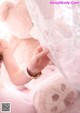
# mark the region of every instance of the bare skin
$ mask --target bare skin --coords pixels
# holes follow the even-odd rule
[[[0,40],[0,53],[3,57],[3,62],[5,66],[11,80],[15,85],[23,85],[30,81],[30,79],[28,79],[24,72],[24,71],[21,70],[17,64],[15,58],[14,58],[12,50],[10,48],[9,44],[4,40]],[[47,58],[47,54],[50,52],[46,49],[47,50],[43,50],[41,46],[39,46],[35,51],[35,52],[27,67],[26,72],[27,70],[28,69],[31,74],[32,72],[33,77],[34,76],[46,67],[49,62],[50,61],[48,57]]]

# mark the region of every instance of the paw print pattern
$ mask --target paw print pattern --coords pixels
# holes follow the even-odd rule
[[[47,81],[42,85],[43,86],[39,88],[35,95],[34,104],[35,102],[35,107],[38,113],[61,113],[65,111],[71,107],[75,102],[75,101],[77,98],[77,91],[74,89],[73,88],[69,82],[63,78],[60,78],[55,81],[54,82],[49,80],[50,81]]]

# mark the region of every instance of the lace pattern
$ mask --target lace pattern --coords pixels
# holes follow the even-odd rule
[[[79,59],[76,59],[76,57],[80,56],[77,52],[79,52],[80,43],[79,39],[80,33],[80,21],[79,23],[80,17],[80,9],[79,5],[51,5],[50,7],[49,0],[44,0],[44,3],[43,0],[26,0],[26,4],[28,8],[30,14],[32,18],[32,20],[34,24],[34,26],[36,26],[40,34],[38,39],[42,45],[48,48],[49,48],[50,52],[49,56],[54,63],[55,63],[59,70],[76,88],[80,89],[80,83],[79,79],[80,77],[79,75],[80,71],[79,67],[80,63],[79,64]],[[74,64],[74,62],[76,65],[76,70]],[[43,4],[45,3],[44,7],[43,7],[42,2]],[[78,79],[76,77],[77,75]],[[47,11],[48,9],[48,13]],[[52,12],[53,10],[53,14]]]

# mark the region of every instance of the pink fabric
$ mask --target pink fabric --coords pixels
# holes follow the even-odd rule
[[[46,67],[42,72],[42,74],[39,78],[31,80],[30,82],[25,85],[26,89],[27,87],[28,89],[29,90],[23,89],[23,92],[27,93],[30,97],[32,101],[33,99],[33,97],[36,91],[39,87],[44,81],[46,79],[50,77],[51,76],[53,75],[49,73],[55,72],[54,71],[56,67],[53,65],[49,65],[47,66]]]
[[[27,99],[21,96],[21,93],[14,89],[14,90],[4,88],[0,88],[0,103],[3,102],[11,102],[11,113],[35,113],[35,109],[32,103],[33,102],[31,102]],[[1,109],[0,112],[1,113]]]
[[[31,81],[30,83],[26,84],[26,87],[30,89],[28,90],[23,90],[23,92],[27,93],[25,94],[29,94],[30,98],[33,100],[35,108],[37,112],[38,113],[66,113],[64,112],[68,113],[74,113],[75,109],[77,109],[78,112],[79,110],[79,106],[78,109],[76,107],[77,104],[76,103],[78,99],[78,93],[71,85],[61,74],[58,70],[59,69],[54,69],[56,68],[52,65],[48,65],[43,71],[43,72],[42,76],[37,79]],[[74,111],[73,108],[72,107],[74,106]],[[54,96],[54,100],[53,98]],[[73,110],[73,112],[71,111]]]
[[[11,102],[12,106],[12,110],[11,113],[64,113],[64,110],[67,113],[74,113],[76,112],[72,112],[73,108],[72,110],[73,105],[75,107],[80,103],[76,104],[78,98],[76,97],[78,96],[76,90],[74,90],[68,82],[68,81],[65,80],[59,72],[53,65],[49,65],[43,70],[43,74],[38,79],[34,79],[29,83],[25,85],[26,86],[19,90],[22,90],[20,91],[17,90],[11,86],[9,86],[9,84],[5,86],[7,88],[0,88],[0,102]],[[59,97],[59,99],[55,101],[53,97],[55,96],[58,95]],[[69,107],[68,105],[67,103],[69,103]],[[56,105],[57,109],[55,107]],[[71,104],[73,103],[74,105]],[[34,103],[34,107],[33,105]],[[76,107],[75,109],[77,109]],[[77,111],[79,111],[78,109]],[[70,110],[71,109],[71,112]],[[68,112],[67,111],[68,109]]]

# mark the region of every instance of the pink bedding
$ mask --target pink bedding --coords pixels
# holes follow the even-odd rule
[[[11,113],[35,113],[35,109],[32,103],[33,102],[31,102],[27,99],[30,97],[26,98],[25,99],[25,95],[24,97],[21,92],[20,92],[15,89],[7,88],[9,89],[2,87],[4,88],[0,88],[0,106],[1,104],[1,102],[7,102],[5,103],[10,102],[11,102]],[[0,113],[1,113],[1,107],[0,108]],[[7,113],[9,113],[8,111]]]
[[[36,113],[35,111],[35,107],[37,112],[38,113],[63,113],[65,112],[61,112],[65,110],[66,113],[74,113],[76,112],[72,112],[72,110],[77,112],[75,113],[79,113],[80,109],[78,109],[80,104],[80,102],[79,103],[76,104],[77,101],[73,104],[75,104],[74,110],[71,108],[71,112],[66,106],[64,102],[64,101],[69,93],[69,92],[73,91],[74,93],[73,99],[70,102],[74,99],[77,100],[76,98],[76,91],[73,90],[71,86],[70,88],[71,85],[70,85],[62,79],[62,82],[59,78],[60,73],[56,73],[60,71],[54,71],[55,67],[52,65],[50,66],[45,68],[45,70],[43,70],[43,74],[39,79],[33,80],[29,83],[24,86],[29,89],[24,89],[24,87],[21,88],[23,88],[21,92],[15,89],[16,90],[14,90],[10,88],[6,87],[6,89],[0,89],[0,102],[5,101],[11,102],[12,104],[12,112],[10,113]],[[15,43],[17,44],[13,43],[13,45],[14,55],[19,65],[23,65],[26,61],[26,64],[28,59],[27,56],[30,58],[31,57],[33,53],[31,52],[32,50],[30,45],[32,44],[29,44],[34,42],[33,41],[29,39],[29,43],[28,40],[25,41],[25,40]],[[57,86],[61,86],[60,84],[60,80],[63,84],[65,82],[67,89],[66,89],[63,94],[62,91],[59,95],[60,98],[58,99],[57,103],[59,102],[60,104],[56,104],[56,102],[54,103],[54,101],[50,101],[50,103],[49,104],[49,100],[52,99],[52,95],[58,93],[61,89],[59,88],[62,88]],[[57,110],[56,112],[54,111],[55,105],[56,105],[58,109]],[[3,71],[2,77],[5,79],[4,70]],[[33,107],[33,103],[32,101],[34,97],[34,103],[35,105]],[[34,44],[35,49],[37,45]],[[31,53],[29,57],[29,52]],[[70,89],[70,90],[68,89],[69,87]],[[23,96],[21,95],[24,94]],[[77,106],[78,108],[75,107]],[[53,75],[52,73],[53,71]],[[57,83],[56,81],[57,79]],[[41,92],[42,90],[42,94]],[[54,104],[52,104],[53,102]],[[44,107],[45,105],[45,109]],[[19,88],[20,90],[20,87]],[[22,93],[23,92],[25,93]],[[36,92],[38,93],[35,93]],[[80,101],[80,99],[79,100]]]

